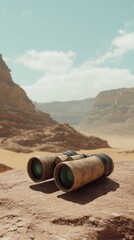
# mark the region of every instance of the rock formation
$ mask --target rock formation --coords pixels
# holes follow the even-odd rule
[[[12,170],[0,174],[0,239],[3,240],[11,239],[16,240],[64,240],[134,240],[134,214],[133,189],[134,176],[133,171],[134,165],[134,161],[118,161],[115,162],[115,170],[108,178],[99,180],[86,185],[78,190],[71,193],[65,193],[58,189],[52,179],[47,181],[36,184],[29,179],[26,169],[22,170]]]
[[[37,128],[43,126],[43,127],[55,124],[57,122],[52,119],[51,119],[49,115],[35,110],[35,107],[31,100],[28,98],[24,90],[14,83],[11,76],[10,71],[5,63],[2,58],[2,55],[0,55],[0,108],[0,136],[3,137],[7,137],[15,135],[20,132],[20,129],[32,129]]]
[[[2,55],[0,55],[0,89],[1,89],[0,93],[0,97],[1,107],[10,107],[14,109],[16,108],[17,110],[24,111],[28,111],[32,112],[35,111],[34,105],[32,104],[31,100],[27,97],[25,92],[19,86],[13,82],[10,72],[11,72],[10,70],[2,58]],[[21,110],[20,108],[21,106]]]
[[[85,137],[77,132],[72,128],[68,125],[60,125],[55,121],[47,114],[35,109],[35,107],[31,100],[29,99],[24,91],[21,87],[14,83],[11,76],[10,71],[0,55],[0,118],[0,147],[13,150],[18,152],[19,151],[30,152],[28,151],[40,150],[55,151],[64,150],[67,148],[85,149],[86,148],[108,147],[108,142],[94,137],[93,139]]]
[[[108,142],[107,141],[97,137],[92,136],[88,137],[78,132],[67,124],[58,124],[56,125],[47,127],[33,130],[26,130],[20,133],[19,135],[10,137],[11,138],[5,138],[1,141],[0,146],[2,148],[19,152],[43,151],[60,152],[65,150],[66,149],[72,149],[76,150],[85,149],[109,148]]]
[[[72,101],[63,102],[59,101],[47,103],[40,103],[34,102],[36,108],[46,113],[50,114],[53,118],[54,119],[60,123],[68,123],[72,126],[74,126],[79,125],[82,119],[92,107],[94,100],[94,98],[89,98],[87,99]]]
[[[13,169],[9,167],[4,164],[1,164],[0,162],[0,173],[8,170],[9,170]]]
[[[124,89],[111,90],[102,92],[98,94],[95,100],[92,108],[88,113],[84,120],[83,119],[82,125],[89,126],[90,128],[99,130],[100,129],[104,132],[110,133],[127,134],[134,134],[134,88],[122,88]]]

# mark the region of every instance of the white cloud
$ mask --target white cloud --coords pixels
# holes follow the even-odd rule
[[[119,29],[118,33],[122,35],[125,35],[126,33],[127,32],[123,29]]]
[[[17,62],[21,63],[26,66],[30,68],[30,69],[37,70],[45,72],[58,73],[66,73],[72,66],[74,62],[74,58],[75,54],[74,53],[70,51],[66,53],[64,52],[50,51],[38,52],[34,50],[29,50],[31,51],[27,51],[24,55],[17,58],[16,61]]]
[[[28,10],[24,11],[20,14],[23,16],[23,17],[31,15],[31,12]]]
[[[130,32],[134,30],[134,19],[127,21],[125,21],[124,28],[127,32]]]
[[[28,95],[31,99],[39,102],[56,101],[65,101],[70,100],[87,98],[96,96],[100,91],[111,89],[115,89],[125,87],[134,87],[134,75],[132,75],[128,69],[122,69],[106,67],[107,60],[116,60],[122,57],[126,52],[134,50],[134,32],[127,33],[123,30],[119,30],[119,36],[113,39],[111,45],[111,49],[102,56],[93,61],[88,61],[77,67],[74,65],[75,53],[70,51],[69,52],[47,51],[40,52],[33,50],[27,51],[24,55],[17,58],[15,61],[22,64],[33,70],[37,70],[42,72],[42,76],[35,84],[28,86],[22,86]],[[105,68],[100,65],[101,63],[105,63]]]
[[[129,51],[130,51],[134,50],[134,32],[128,32],[130,33],[125,32],[125,30],[120,29],[119,32],[119,36],[118,36],[114,39],[112,41],[110,49],[103,55],[98,57],[97,59],[89,61],[85,64],[92,65],[99,65],[105,63],[109,60],[119,60],[123,55]]]
[[[6,8],[4,8],[1,10],[3,14],[7,14],[8,13],[8,9]]]
[[[134,32],[129,32],[131,33],[124,33],[120,36],[116,38],[112,41],[112,45],[115,47],[117,47],[116,51],[118,49],[120,49],[121,53],[121,55],[119,56],[121,56],[130,50],[134,50]]]
[[[97,67],[86,68],[78,68],[72,69],[66,74],[52,74],[50,73],[43,76],[33,85],[29,86],[22,86],[27,93],[30,98],[38,102],[55,101],[61,100],[62,101],[70,100],[87,98],[96,96],[100,92],[109,89],[113,89],[125,87],[134,87],[134,76],[130,74],[130,72],[126,69],[112,69],[105,67],[106,68]]]

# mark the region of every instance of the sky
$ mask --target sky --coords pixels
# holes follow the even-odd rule
[[[31,100],[39,102],[66,101],[95,97],[99,92],[112,89],[134,87],[134,0],[11,0],[0,0],[0,52],[11,70],[12,77],[13,81],[24,89]]]

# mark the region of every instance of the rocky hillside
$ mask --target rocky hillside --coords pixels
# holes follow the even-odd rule
[[[35,112],[35,108],[31,101],[26,95],[26,94],[18,85],[13,82],[11,75],[11,71],[3,60],[2,57],[2,55],[0,55],[0,101],[1,109],[5,107],[16,109],[22,111],[26,111]],[[20,108],[21,105],[21,110]],[[1,115],[0,117],[2,117]]]
[[[0,55],[0,136],[2,137],[6,137],[15,135],[20,132],[20,129],[32,129],[43,126],[42,127],[46,126],[53,125],[56,123],[48,114],[42,113],[39,111],[35,110],[35,107],[31,100],[29,99],[23,89],[19,86],[13,82],[10,72],[10,71],[5,63],[2,58],[2,55]]]
[[[47,114],[35,109],[34,105],[21,87],[14,83],[12,79],[10,71],[0,55],[0,118],[0,147],[16,151],[20,151],[27,152],[37,150],[57,151],[62,150],[69,148],[77,148],[82,149],[89,148],[92,146],[97,148],[103,146],[108,147],[107,141],[100,139],[98,145],[98,138],[88,138],[80,134],[68,125],[60,125],[55,121]]]
[[[92,107],[94,100],[94,98],[88,98],[90,99],[79,100],[75,101],[61,102],[60,101],[48,103],[39,103],[35,102],[34,105],[35,103],[36,108],[46,113],[49,113],[53,118],[54,119],[60,123],[68,123],[71,125],[78,125],[81,121],[82,119]]]
[[[98,94],[96,98],[92,108],[84,119],[83,118],[82,125],[84,126],[91,129],[102,130],[104,134],[105,133],[109,133],[128,134],[134,134],[134,88],[122,88],[124,89],[119,89],[115,90],[105,91]]]

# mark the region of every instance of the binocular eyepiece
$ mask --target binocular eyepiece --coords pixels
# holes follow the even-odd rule
[[[40,182],[50,178],[54,178],[55,182],[59,189],[63,190],[65,192],[69,192],[74,190],[84,185],[100,178],[109,176],[112,172],[114,168],[114,164],[113,161],[108,155],[100,153],[100,154],[87,155],[83,154],[78,154],[74,151],[72,150],[68,150],[60,154],[59,152],[59,154],[47,157],[32,157],[29,161],[27,166],[27,170],[29,175],[33,181],[38,182]]]

